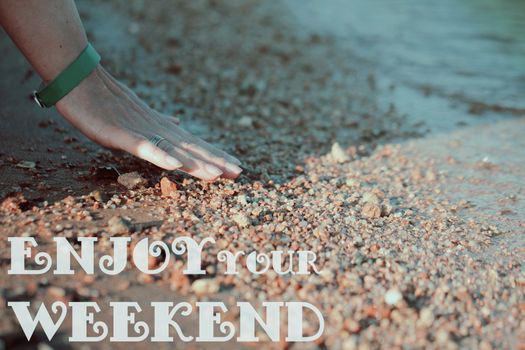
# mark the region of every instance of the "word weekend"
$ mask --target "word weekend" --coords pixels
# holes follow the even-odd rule
[[[280,341],[281,321],[280,312],[283,307],[286,312],[288,325],[285,342],[306,342],[313,341],[320,337],[324,330],[324,319],[319,310],[309,303],[303,302],[263,302],[262,306],[266,310],[265,321],[248,302],[237,302],[240,328],[236,330],[234,324],[228,321],[221,321],[221,313],[228,311],[223,302],[195,302],[198,315],[198,336],[186,334],[182,326],[173,319],[177,316],[187,317],[193,313],[193,308],[190,303],[150,302],[154,317],[153,325],[137,319],[137,315],[143,310],[137,302],[109,302],[113,318],[110,342],[139,342],[148,340],[154,342],[174,342],[171,330],[174,330],[178,338],[184,342],[224,342],[232,340],[237,332],[236,342],[259,342],[259,337],[255,335],[257,324],[265,331],[269,339],[274,342]],[[35,317],[31,315],[29,302],[8,302],[8,306],[12,308],[28,340],[30,340],[39,323],[50,341],[66,318],[69,308],[71,312],[71,331],[70,342],[99,342],[105,340],[110,333],[108,324],[102,321],[96,321],[96,314],[102,310],[97,302],[69,302],[68,305],[60,301],[55,301],[51,306],[51,311],[58,320],[54,321],[46,307],[41,303]],[[303,335],[303,310],[308,310],[316,316],[319,325],[316,333],[308,336]]]
[[[112,342],[172,342],[174,333],[184,342],[224,342],[234,340],[241,342],[257,342],[256,329],[257,325],[265,332],[269,340],[276,342],[281,341],[283,330],[287,330],[284,340],[288,342],[311,342],[319,338],[324,330],[324,319],[320,311],[311,303],[291,301],[262,301],[261,315],[249,302],[235,302],[236,312],[239,316],[239,330],[231,321],[221,321],[221,315],[229,310],[221,301],[197,302],[193,305],[187,302],[151,302],[147,304],[148,314],[154,316],[151,324],[139,319],[145,306],[133,301],[109,302],[109,310],[112,315],[112,325],[96,319],[102,307],[95,301],[70,302],[56,301],[52,302],[49,309],[42,303],[33,304],[28,301],[9,301],[8,306],[12,309],[29,341],[39,325],[51,341],[68,315],[71,322],[70,342],[96,342],[108,339]],[[199,243],[189,237],[178,237],[169,245],[163,241],[149,242],[146,237],[133,246],[131,256],[134,264],[128,264],[128,251],[131,241],[131,237],[111,237],[112,253],[101,256],[95,264],[95,249],[96,237],[78,237],[79,251],[64,237],[53,237],[56,248],[55,264],[49,252],[33,252],[38,245],[34,237],[8,237],[11,248],[11,262],[8,275],[39,275],[49,272],[54,264],[53,274],[70,275],[76,272],[71,266],[74,259],[86,274],[95,274],[95,266],[106,275],[117,275],[130,265],[147,274],[157,274],[166,269],[172,254],[181,256],[185,255],[186,262],[183,273],[190,275],[203,275],[207,273],[202,268],[202,253],[206,245],[215,243],[213,238],[205,238]],[[315,264],[317,256],[310,251],[272,251],[268,254],[255,252],[248,253],[223,250],[217,253],[217,261],[225,264],[224,275],[238,275],[239,258],[245,255],[245,266],[252,274],[259,275],[271,270],[280,275],[308,275],[312,273],[320,273]],[[194,314],[198,320],[198,326],[195,330],[196,334],[187,334],[178,321]],[[316,317],[317,330],[304,334],[303,328],[305,312],[312,317]],[[163,260],[158,266],[151,267],[149,263],[150,257],[157,257]],[[282,319],[286,319],[287,325],[282,325]]]

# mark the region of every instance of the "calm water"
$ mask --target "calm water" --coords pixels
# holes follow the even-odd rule
[[[474,205],[474,209],[465,213],[466,217],[497,224],[506,233],[493,239],[493,244],[478,256],[491,261],[501,261],[500,251],[510,250],[524,253],[523,216],[525,212],[523,182],[524,171],[523,132],[523,119],[515,116],[525,116],[525,0],[447,0],[433,1],[407,0],[287,0],[290,10],[294,14],[303,30],[335,36],[341,45],[371,64],[383,89],[382,95],[386,103],[391,103],[414,122],[421,123],[436,135],[419,143],[427,152],[438,157],[448,152],[447,139],[461,139],[465,146],[454,150],[454,154],[466,167],[451,167],[452,178],[459,175],[477,181],[450,181],[444,191],[455,202],[467,200]],[[487,159],[501,167],[502,171],[483,171],[468,165],[480,159]],[[489,107],[484,113],[469,113],[472,104],[484,104]],[[512,215],[500,215],[503,209],[511,209]],[[394,92],[387,88],[395,83]],[[510,194],[518,200],[508,200]]]
[[[377,72],[385,84],[395,83],[400,88],[392,98],[395,105],[415,118],[426,119],[432,128],[447,128],[452,123],[438,119],[456,118],[467,123],[468,118],[455,111],[456,117],[444,116],[452,101],[463,103],[481,102],[488,105],[522,110],[517,113],[525,116],[525,1],[517,0],[494,1],[486,0],[446,0],[436,1],[404,0],[287,0],[290,10],[308,31],[331,35],[338,38],[342,46],[347,46],[357,55],[375,64]],[[423,91],[430,92],[433,97],[422,100]]]

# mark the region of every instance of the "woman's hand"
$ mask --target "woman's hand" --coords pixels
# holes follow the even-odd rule
[[[119,82],[99,65],[92,74],[60,101],[56,105],[57,110],[71,123],[89,138],[99,144],[110,148],[123,150],[167,170],[173,170],[177,169],[204,180],[213,181],[220,177],[234,179],[241,173],[240,162],[234,157],[207,143],[201,139],[192,135],[179,127],[177,119],[160,113],[150,108],[135,94],[128,88]],[[154,137],[160,137],[162,141],[156,146],[149,140]]]

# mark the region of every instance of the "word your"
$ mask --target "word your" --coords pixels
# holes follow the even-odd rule
[[[171,328],[183,342],[225,342],[233,339],[237,331],[233,323],[228,321],[221,322],[221,312],[227,312],[227,307],[221,302],[196,302],[199,321],[198,333],[196,337],[184,333],[180,324],[173,319],[178,314],[187,317],[193,312],[192,306],[185,301],[175,305],[171,302],[150,302],[154,317],[154,324],[149,324],[144,321],[137,321],[135,316],[143,310],[137,302],[109,302],[113,317],[112,333],[109,342],[140,342],[148,339],[152,342],[173,342]],[[261,305],[267,310],[265,322],[254,308],[247,302],[236,302],[241,323],[236,341],[241,342],[259,342],[255,329],[257,324],[265,331],[271,341],[275,342],[280,341],[281,336],[280,332],[281,328],[280,312],[282,307],[286,308],[288,321],[286,342],[306,342],[313,341],[320,337],[324,330],[324,319],[319,310],[309,303],[303,302],[265,302]],[[30,302],[8,302],[8,304],[13,310],[28,340],[30,340],[38,324],[40,324],[50,342],[71,309],[71,331],[70,342],[98,342],[107,338],[110,332],[107,324],[102,321],[95,321],[95,314],[102,310],[96,302],[69,302],[68,307],[64,302],[56,301],[51,305],[51,310],[57,321],[53,320],[47,308],[42,303],[34,317],[30,313]],[[308,336],[303,335],[303,309],[309,309],[317,317],[319,326],[315,334]]]
[[[168,265],[172,251],[176,255],[186,255],[186,266],[182,273],[190,275],[202,275],[207,273],[202,268],[202,250],[207,243],[215,244],[215,240],[210,237],[204,239],[199,243],[189,237],[183,236],[175,239],[171,244],[171,248],[163,241],[153,241],[150,245],[147,238],[142,239],[134,246],[132,256],[134,265],[142,272],[148,274],[157,274],[163,271]],[[308,275],[313,271],[318,274],[320,273],[315,264],[317,257],[312,251],[288,251],[285,255],[284,251],[272,251],[268,254],[254,251],[246,255],[246,268],[252,273],[258,275],[265,273],[271,268],[278,274]],[[80,248],[80,255],[65,237],[53,237],[56,247],[56,266],[52,273],[59,275],[65,275],[74,274],[71,263],[73,257],[86,274],[95,274],[95,243],[98,237],[81,237],[77,238]],[[27,275],[34,275],[43,274],[49,271],[53,264],[51,254],[44,252],[36,253],[31,263],[42,268],[30,269],[26,268],[26,260],[32,258],[32,248],[39,246],[33,237],[8,237],[11,247],[11,264],[8,274]],[[128,245],[131,241],[131,237],[110,237],[114,254],[101,256],[98,262],[99,270],[108,275],[117,275],[125,269],[128,259]],[[239,258],[246,253],[242,251],[233,253],[226,250],[220,250],[217,255],[218,261],[226,264],[225,275],[238,275],[237,265]],[[163,257],[164,261],[158,266],[152,268],[148,262],[150,257]],[[288,259],[287,269],[282,268]]]

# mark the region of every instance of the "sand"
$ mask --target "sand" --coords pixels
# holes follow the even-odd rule
[[[523,348],[525,343],[524,200],[524,123],[519,109],[497,121],[426,135],[420,124],[387,103],[375,85],[374,66],[361,60],[328,35],[306,33],[278,2],[232,1],[227,3],[211,1],[173,2],[168,12],[160,2],[114,1],[110,4],[99,1],[94,6],[78,3],[89,35],[103,56],[105,65],[153,106],[180,118],[183,126],[240,157],[245,171],[237,181],[202,182],[177,173],[166,173],[126,155],[99,149],[64,123],[54,111],[41,111],[28,104],[21,89],[8,89],[9,79],[2,80],[1,92],[10,103],[0,110],[10,132],[2,131],[0,236],[35,236],[42,248],[52,250],[51,237],[99,236],[101,254],[108,253],[111,235],[130,235],[135,243],[145,237],[168,242],[183,234],[198,240],[213,236],[218,245],[204,252],[207,279],[181,274],[182,261],[172,261],[169,269],[157,276],[144,275],[131,268],[117,277],[77,274],[73,279],[49,274],[35,278],[6,275],[10,256],[6,238],[0,242],[1,269],[0,334],[5,348],[24,347],[23,333],[5,303],[12,300],[107,300],[114,299],[195,301],[213,299],[232,305],[238,300],[309,301],[322,311],[326,321],[325,332],[315,344],[264,343],[261,348],[303,348],[356,349],[395,348]],[[323,273],[306,276],[253,275],[243,268],[239,277],[226,276],[215,255],[219,249],[234,251],[313,250]],[[12,81],[21,81],[28,67],[4,36],[1,49],[9,55],[4,69]],[[134,189],[126,188],[117,177],[134,172],[142,178]],[[38,80],[28,72],[22,86],[29,88]],[[65,333],[55,338],[52,347],[67,344]],[[236,322],[238,315],[229,313],[227,317]],[[198,349],[204,345],[178,344]],[[234,344],[235,349],[254,345]],[[195,327],[194,318],[185,327]],[[42,334],[32,344],[43,342]]]

